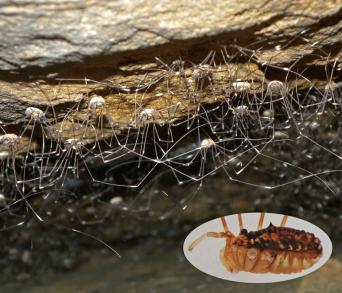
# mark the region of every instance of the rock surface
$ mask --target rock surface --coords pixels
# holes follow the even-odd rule
[[[206,42],[223,42],[236,40],[240,43],[256,41],[266,37],[275,45],[281,45],[296,36],[300,44],[287,44],[293,49],[309,52],[313,50],[309,43],[317,42],[316,47],[323,48],[341,42],[341,1],[332,0],[328,1],[264,1],[256,0],[245,2],[237,1],[218,1],[200,0],[195,3],[186,0],[178,1],[141,0],[135,1],[124,0],[111,2],[103,0],[81,1],[6,1],[1,2],[0,11],[1,18],[0,29],[2,40],[0,52],[0,69],[5,71],[22,69],[37,66],[43,68],[70,62],[89,62],[89,59],[105,58],[108,66],[108,56],[126,52],[129,57],[136,57],[133,51],[156,46],[170,45],[182,46],[184,50],[191,44]],[[286,57],[282,54],[281,62],[297,59],[298,50],[292,50]],[[304,30],[309,32],[307,45],[299,36]],[[117,63],[114,56],[111,63]]]
[[[268,67],[281,70],[283,76],[296,66],[296,72],[311,73],[310,81],[317,80],[326,85],[327,79],[325,69],[328,63],[335,69],[341,69],[342,19],[342,0],[319,1],[237,1],[220,1],[198,0],[195,4],[189,1],[165,1],[147,0],[133,1],[125,0],[112,2],[103,0],[83,1],[4,1],[0,4],[0,34],[2,38],[0,49],[0,121],[15,124],[22,119],[25,109],[30,106],[41,108],[56,107],[57,116],[62,118],[71,106],[77,107],[83,117],[87,115],[89,97],[99,92],[108,100],[107,110],[111,118],[125,128],[129,124],[136,124],[136,114],[137,101],[141,101],[153,108],[175,111],[172,120],[188,115],[189,105],[183,98],[184,90],[174,86],[183,83],[169,75],[169,69],[165,66],[180,58],[187,61],[186,79],[192,76],[191,66],[201,63],[210,52],[216,52],[216,57],[226,51],[224,65],[230,69],[214,66],[213,82],[233,82],[230,71],[239,72],[239,76],[233,74],[235,79],[251,82],[257,86],[253,90],[260,91],[260,85],[269,79]],[[215,96],[207,94],[213,90],[209,86],[201,102],[215,102],[223,95],[215,90]],[[306,88],[312,86],[311,82],[305,84],[306,80],[298,81],[297,74],[295,88],[299,83]],[[161,124],[171,117],[159,114]],[[174,87],[171,95],[169,87],[170,81]],[[238,64],[240,57],[245,59],[243,64]],[[167,108],[172,100],[174,109]],[[181,99],[181,107],[176,105]],[[137,98],[137,90],[140,86],[140,90]]]

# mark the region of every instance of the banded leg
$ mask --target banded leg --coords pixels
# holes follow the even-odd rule
[[[240,231],[243,229],[243,222],[242,215],[240,214],[238,214],[238,219]]]
[[[188,250],[191,251],[202,241],[206,238],[209,237],[219,238],[223,238],[227,237],[227,234],[224,232],[206,232],[206,233],[202,235],[196,239],[189,245]]]
[[[261,230],[262,229],[265,216],[265,213],[264,212],[260,213],[260,215],[258,225],[258,230]]]
[[[221,262],[226,268],[229,272],[236,272],[240,271],[239,267],[239,263],[235,256],[236,252],[235,254],[232,249],[233,245],[232,244],[234,237],[230,231],[229,231],[227,223],[225,217],[221,217],[221,221],[224,228],[225,233],[228,233],[225,235],[229,235],[226,239],[226,244],[224,248],[220,251],[220,258]]]
[[[287,221],[288,217],[287,215],[283,215],[282,221],[281,222],[280,227],[284,227]]]

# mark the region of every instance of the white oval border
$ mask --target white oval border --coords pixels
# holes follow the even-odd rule
[[[246,272],[232,273],[228,272],[219,260],[219,250],[225,246],[225,238],[205,238],[191,253],[188,249],[189,245],[200,236],[209,231],[222,232],[223,228],[220,218],[213,219],[195,228],[186,238],[183,245],[183,249],[185,256],[190,263],[199,270],[205,273],[221,279],[238,282],[247,283],[269,283],[286,281],[302,277],[315,271],[325,264],[329,260],[332,253],[332,242],[326,233],[321,229],[315,225],[309,222],[289,215],[285,226],[313,233],[317,237],[321,240],[323,250],[323,254],[319,261],[311,267],[298,273],[284,274],[276,274],[272,273],[258,274]],[[260,213],[242,213],[244,227],[248,230],[257,230]],[[263,225],[264,228],[268,226],[271,221],[273,225],[279,226],[282,218],[285,215],[272,213],[265,213]],[[234,235],[238,235],[240,231],[237,214],[225,216],[229,229]]]

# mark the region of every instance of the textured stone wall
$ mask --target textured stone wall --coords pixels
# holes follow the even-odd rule
[[[212,79],[215,84],[214,96],[212,86],[202,88],[201,103],[215,102],[222,97],[222,84],[230,84],[230,90],[241,91],[231,84],[237,80],[252,82],[254,92],[262,91],[262,84],[270,78],[267,74],[267,68],[296,68],[296,72],[305,72],[311,74],[310,81],[321,82],[323,88],[327,81],[325,70],[327,63],[335,63],[335,68],[342,68],[341,57],[342,33],[342,2],[334,0],[296,1],[211,1],[205,0],[193,1],[158,1],[154,0],[126,1],[108,1],[102,0],[76,1],[3,1],[0,5],[0,33],[2,37],[0,48],[0,121],[16,124],[24,117],[25,109],[30,106],[43,108],[54,107],[60,121],[75,102],[80,115],[87,115],[89,97],[99,93],[107,100],[106,113],[123,128],[136,120],[136,101],[144,100],[144,104],[154,108],[171,110],[166,105],[180,100],[185,91],[181,81],[170,75],[166,66],[162,62],[170,65],[176,59],[186,60],[185,80],[191,78],[194,68],[213,50],[218,58],[225,48],[232,49],[239,57],[225,62],[223,67],[212,65]],[[179,107],[175,107],[172,120],[186,115],[193,106],[183,101]],[[300,82],[297,74],[294,86],[311,87],[305,78]],[[157,119],[162,120],[171,119],[164,114]],[[245,59],[242,64],[237,63],[241,56]],[[235,44],[249,50],[240,50]],[[290,77],[286,76],[286,82],[291,82]]]

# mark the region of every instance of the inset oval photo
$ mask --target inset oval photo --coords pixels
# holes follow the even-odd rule
[[[332,245],[331,241],[325,232],[311,223],[301,219],[285,215],[270,213],[245,213],[226,216],[209,221],[194,229],[186,238],[183,249],[186,257],[193,266],[205,273],[226,280],[248,283],[269,283],[289,280],[304,276],[318,269],[329,260],[332,252]]]

